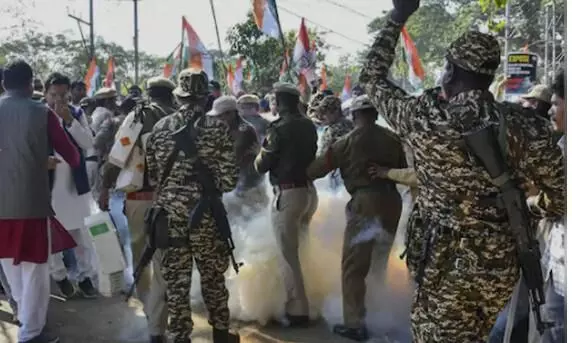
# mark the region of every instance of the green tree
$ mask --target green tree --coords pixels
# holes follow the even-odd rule
[[[89,54],[82,40],[71,40],[65,34],[47,35],[34,30],[26,30],[9,39],[0,46],[0,60],[9,60],[15,58],[22,58],[29,63],[40,78],[44,78],[53,71],[59,71],[67,74],[73,79],[82,79],[86,73],[89,62]],[[125,49],[121,46],[111,42],[107,42],[98,36],[95,43],[96,57],[102,80],[107,72],[107,61],[110,56],[114,56],[115,64],[115,80],[128,85],[133,84],[134,72],[134,51]],[[139,56],[140,79],[144,81],[148,78],[160,74],[164,63],[164,59],[140,51]]]
[[[249,11],[246,21],[237,24],[229,29],[226,36],[226,41],[231,45],[227,56],[243,56],[249,60],[252,66],[252,81],[244,86],[250,91],[268,92],[271,88],[273,83],[278,80],[280,71],[284,58],[284,51],[281,40],[274,39],[266,36],[259,30],[254,21],[253,15]],[[328,48],[321,36],[314,30],[309,29],[308,32],[311,40],[315,40],[318,50],[317,61],[323,61],[324,57],[324,53]],[[288,50],[291,54],[296,42],[297,30],[284,32],[285,43]]]

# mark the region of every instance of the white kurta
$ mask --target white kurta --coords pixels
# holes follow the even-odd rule
[[[54,155],[62,161],[56,166],[54,185],[52,192],[52,205],[57,218],[67,230],[72,230],[84,227],[84,218],[90,216],[91,212],[91,203],[93,199],[91,192],[86,193],[82,195],[78,195],[72,174],[72,169],[58,153]],[[88,149],[93,148],[93,137],[84,114],[80,120],[74,120],[71,126],[67,130],[74,138],[77,144],[82,148],[84,155]]]

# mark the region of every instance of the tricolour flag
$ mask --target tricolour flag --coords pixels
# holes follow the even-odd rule
[[[407,62],[409,66],[409,80],[411,84],[417,87],[420,87],[423,80],[424,80],[425,74],[421,61],[418,54],[417,50],[413,41],[409,35],[405,27],[404,26],[401,33],[401,37],[404,49]]]
[[[103,84],[104,87],[107,87],[115,89],[114,75],[115,71],[114,59],[111,55],[108,60],[107,67],[106,75]]]
[[[351,77],[348,73],[345,78],[344,84],[341,96],[341,99],[342,103],[351,98]]]
[[[181,43],[179,43],[176,47],[166,59],[165,64],[163,70],[163,76],[166,78],[170,78],[177,75],[177,72],[180,60],[181,52]]]
[[[86,92],[87,96],[92,97],[99,86],[99,78],[100,74],[99,69],[97,65],[95,56],[91,61],[84,79],[84,83],[86,84]]]
[[[188,66],[190,67],[202,69],[207,75],[210,80],[212,80],[214,76],[213,69],[213,59],[195,31],[184,16],[182,19],[183,36],[187,38],[182,40],[185,47],[183,53],[184,61],[188,61]]]
[[[306,82],[310,85],[315,79],[314,71],[315,67],[315,55],[311,48],[310,41],[306,27],[304,17],[302,19],[300,27],[293,53],[292,60],[295,67],[299,74],[303,74]]]
[[[277,11],[276,6],[274,0],[253,0],[253,12],[254,20],[259,30],[265,34],[271,37],[278,39],[280,36],[279,31],[280,33],[277,19]]]

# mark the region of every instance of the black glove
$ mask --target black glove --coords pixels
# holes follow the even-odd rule
[[[404,24],[411,15],[419,8],[420,4],[420,0],[393,0],[394,8],[391,13],[391,19],[400,24]]]

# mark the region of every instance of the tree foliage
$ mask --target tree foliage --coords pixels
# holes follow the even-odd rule
[[[89,56],[88,49],[82,40],[69,39],[65,33],[53,35],[46,34],[33,30],[27,30],[9,39],[0,46],[0,63],[4,64],[8,60],[16,58],[22,58],[30,64],[38,77],[44,78],[53,71],[59,71],[68,75],[73,79],[82,79],[86,73],[89,62]],[[115,80],[125,84],[134,84],[134,51],[126,49],[115,43],[105,41],[102,37],[97,37],[95,43],[96,57],[102,79],[107,71],[107,60],[112,55],[115,61]],[[140,79],[144,81],[148,78],[160,74],[163,63],[163,59],[140,51],[139,58]]]
[[[230,46],[228,54],[234,57],[243,56],[248,59],[253,68],[252,73],[252,80],[246,86],[249,91],[254,91],[265,92],[271,89],[273,83],[278,80],[280,71],[284,58],[284,49],[281,41],[267,36],[262,33],[255,24],[252,12],[248,12],[246,21],[237,24],[229,29],[226,36],[226,40]],[[323,39],[317,31],[309,29],[308,32],[310,39],[315,41],[318,49],[317,61],[324,61],[324,54],[328,48]],[[287,50],[291,53],[295,45],[297,34],[297,30],[291,30],[284,33],[285,42]]]
[[[505,43],[505,30],[509,29],[509,51],[518,51],[528,44],[529,51],[543,56],[545,43],[544,7],[549,0],[511,0],[510,17],[509,27],[505,27],[505,10],[506,0],[427,0],[421,2],[422,6],[407,22],[406,27],[415,43],[427,74],[424,86],[429,87],[434,85],[436,74],[431,72],[438,69],[443,63],[447,48],[452,41],[468,30],[487,30],[492,34],[497,35],[501,44]],[[564,16],[558,16],[564,10],[564,0],[556,0],[555,4],[556,8],[556,31],[564,33]],[[379,31],[387,13],[371,21],[368,26],[368,33],[373,34]],[[562,51],[563,39],[556,50],[558,56]],[[364,52],[359,56],[363,60]]]

